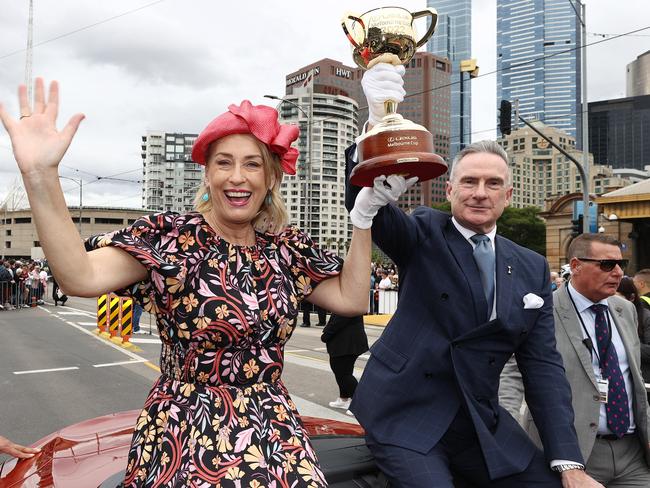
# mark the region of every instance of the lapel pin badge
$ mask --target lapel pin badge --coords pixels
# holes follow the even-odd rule
[[[512,268],[509,264],[507,267],[507,274],[510,275],[512,274]]]

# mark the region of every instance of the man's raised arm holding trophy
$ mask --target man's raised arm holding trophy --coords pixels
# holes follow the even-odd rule
[[[570,388],[556,347],[548,264],[541,256],[496,234],[496,223],[513,196],[507,153],[493,141],[474,142],[455,156],[445,190],[451,204],[451,215],[423,206],[406,215],[386,194],[399,195],[417,180],[436,178],[448,169],[441,156],[433,154],[432,136],[425,128],[402,118],[395,110],[404,97],[403,81],[404,67],[435,30],[438,12],[431,8],[414,13],[398,7],[377,8],[361,15],[345,14],[342,26],[353,47],[354,62],[366,70],[361,83],[370,109],[366,131],[346,152],[347,174],[346,201],[352,223],[359,228],[371,228],[373,241],[399,268],[399,305],[383,334],[371,348],[371,355],[349,407],[366,431],[366,441],[379,466],[395,488],[451,488],[460,486],[508,488],[603,487],[586,475],[575,431]],[[498,403],[499,374],[514,353],[524,378],[526,399],[544,444],[544,453],[536,447],[516,421]],[[431,16],[427,33],[419,40],[413,24],[416,18]]]

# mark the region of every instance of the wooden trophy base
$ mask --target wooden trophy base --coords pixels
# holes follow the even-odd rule
[[[401,174],[407,179],[416,175],[420,182],[435,178],[445,173],[448,168],[443,158],[433,152],[433,137],[427,130],[409,129],[400,129],[398,130],[385,130],[374,133],[370,132],[360,140],[357,147],[359,163],[351,172],[350,181],[353,185],[371,187],[375,178],[380,175]]]

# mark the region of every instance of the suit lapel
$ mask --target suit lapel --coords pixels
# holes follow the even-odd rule
[[[511,250],[500,236],[496,236],[495,241],[496,267],[496,294],[497,298],[496,303],[497,311],[497,315],[503,323],[508,323],[508,318],[513,301],[512,298],[512,288],[513,284],[516,258],[512,255]]]
[[[569,297],[566,284],[561,289],[552,296],[555,303],[555,308],[560,319],[559,323],[556,323],[556,327],[562,326],[567,334],[581,364],[596,389],[597,389],[596,379],[592,364],[592,359],[589,351],[583,342],[584,338],[581,323],[576,311]]]
[[[447,221],[445,228],[443,230],[448,247],[462,273],[463,273],[471,291],[472,299],[475,315],[475,324],[481,324],[487,321],[487,302],[480,278],[480,272],[474,260],[472,246],[457,230],[453,224],[450,217]]]

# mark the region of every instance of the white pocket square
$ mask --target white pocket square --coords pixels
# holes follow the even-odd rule
[[[541,308],[544,304],[544,300],[539,296],[533,293],[528,293],[523,297],[524,309],[536,309]]]

